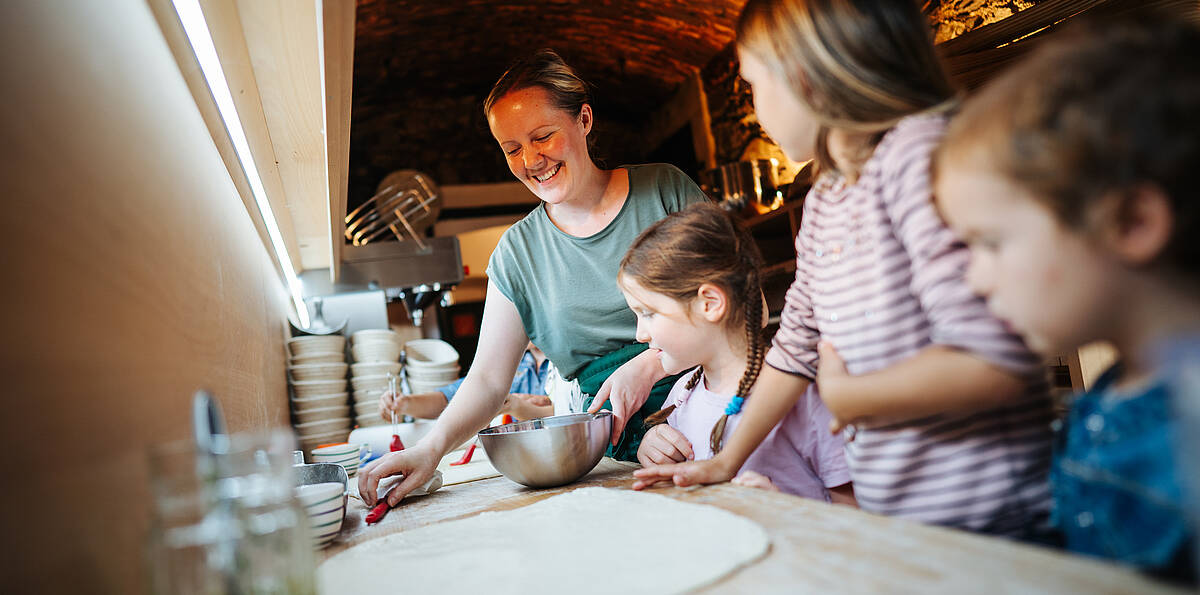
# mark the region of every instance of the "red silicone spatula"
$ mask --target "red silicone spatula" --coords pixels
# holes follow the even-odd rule
[[[389,448],[391,452],[401,451],[405,448],[398,432],[398,425],[397,416],[393,408],[391,415],[393,435]],[[394,399],[399,396],[396,391],[397,389],[396,377],[389,373],[389,389]]]

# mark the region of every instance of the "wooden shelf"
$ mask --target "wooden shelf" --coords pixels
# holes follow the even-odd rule
[[[743,219],[738,222],[743,229],[748,229],[760,225],[787,213],[790,213],[803,205],[803,200],[797,200],[790,202],[786,202],[777,209],[761,214],[756,215]]]

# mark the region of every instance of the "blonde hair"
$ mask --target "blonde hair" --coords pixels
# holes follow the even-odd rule
[[[816,150],[819,169],[835,169],[826,144],[830,128],[876,134],[872,147],[886,131],[906,117],[920,112],[949,110],[956,104],[956,91],[935,52],[929,26],[913,0],[748,0],[737,23],[737,47],[753,55],[787,83],[797,97],[804,101],[821,123]]]
[[[757,246],[725,211],[713,203],[705,202],[692,205],[657,222],[646,229],[634,241],[621,262],[618,279],[628,277],[649,291],[667,296],[687,305],[695,298],[701,285],[707,283],[717,286],[726,293],[730,306],[724,324],[731,330],[745,328],[747,369],[740,381],[735,398],[745,400],[760,372],[766,347],[762,332],[763,306],[760,276],[761,258]],[[719,417],[710,436],[710,445],[714,454],[720,451],[727,418],[728,414]],[[646,427],[663,423],[673,410],[672,405],[648,417],[645,422]],[[698,384],[704,370],[698,369],[685,386],[690,390]]]
[[[1196,280],[1200,275],[1200,244],[1194,237],[1200,230],[1200,202],[1195,199],[1198,183],[1195,171],[1200,159],[1200,72],[1200,28],[1176,18],[1152,16],[1117,23],[1084,23],[1054,36],[1035,49],[1028,58],[990,83],[967,102],[952,122],[935,156],[934,176],[949,161],[969,156],[980,159],[1050,209],[1064,226],[1086,231],[1089,211],[1102,199],[1147,183],[1161,189],[1171,204],[1174,226],[1162,258],[1164,263]]]

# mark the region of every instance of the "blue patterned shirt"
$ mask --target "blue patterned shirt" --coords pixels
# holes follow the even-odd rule
[[[532,353],[526,350],[517,368],[509,393],[516,393],[542,395],[546,394],[544,385],[549,369],[549,359],[544,359],[539,367]],[[462,382],[466,378],[461,378],[452,383],[437,389],[445,395],[448,401],[453,398]]]

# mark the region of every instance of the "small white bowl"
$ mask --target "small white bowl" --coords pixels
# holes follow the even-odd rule
[[[292,385],[297,398],[308,398],[318,396],[334,394],[346,392],[346,384],[345,379],[335,379],[331,380],[319,380],[297,381],[293,382]]]
[[[336,406],[313,408],[295,411],[295,416],[299,424],[304,424],[332,419],[348,417],[350,407],[343,402],[343,404]]]
[[[451,383],[452,382],[434,382],[410,381],[410,388],[414,394],[433,392]]]
[[[401,364],[397,362],[362,362],[355,363],[350,366],[352,377],[370,376],[377,375],[385,375],[390,372],[395,375],[399,375],[401,368]]]
[[[379,415],[379,403],[377,399],[373,401],[356,402],[353,407],[355,416],[367,415],[372,414]]]
[[[322,504],[327,503],[334,502],[336,497],[345,493],[346,486],[339,482],[329,482],[303,485],[295,487],[295,493],[298,500],[303,507],[307,510],[311,507],[318,511]]]
[[[336,431],[320,434],[304,435],[298,436],[302,450],[311,455],[311,451],[316,448],[326,445],[346,442],[349,435],[349,430],[336,430]]]
[[[383,425],[385,422],[377,412],[373,414],[369,414],[359,415],[354,418],[356,423],[360,427],[366,427]]]
[[[400,334],[395,331],[390,329],[362,329],[351,334],[351,345],[362,342],[387,340],[397,344],[401,344]]]
[[[296,497],[304,507],[313,541],[313,546],[317,548],[325,547],[331,542],[340,530],[345,513],[346,493],[346,486],[338,482],[298,486],[295,490]]]
[[[457,365],[452,368],[442,371],[420,371],[423,369],[410,368],[409,373],[409,381],[440,382],[443,384],[447,384],[458,379],[459,375],[459,368]]]
[[[345,363],[346,357],[344,352],[315,352],[289,358],[289,364],[294,366],[297,365],[303,365],[323,363]]]
[[[350,421],[348,417],[337,417],[308,423],[299,423],[294,426],[298,434],[304,437],[328,433],[343,430],[349,431],[350,427]]]
[[[345,379],[348,364],[344,363],[325,363],[309,364],[290,366],[289,371],[295,381],[330,380]]]
[[[374,390],[357,390],[353,392],[353,404],[370,403],[378,403],[379,399],[386,390],[382,390],[376,389]]]
[[[347,404],[348,396],[348,392],[335,393],[304,398],[299,397],[292,399],[293,408],[298,412],[307,411],[313,409],[333,407]]]
[[[351,349],[355,362],[398,362],[401,350],[400,346],[389,343],[370,343],[372,344],[355,345]]]
[[[459,354],[450,344],[439,339],[419,339],[407,342],[405,346],[406,362],[414,368],[444,366],[452,363],[456,365],[459,359]]]
[[[308,335],[291,338],[286,342],[293,356],[299,356],[317,353],[343,352],[345,347],[345,337],[340,335]]]
[[[351,378],[351,384],[356,391],[373,390],[383,391],[389,388],[389,379],[387,375],[369,375],[365,376],[355,376]],[[396,382],[399,383],[399,378]]]

